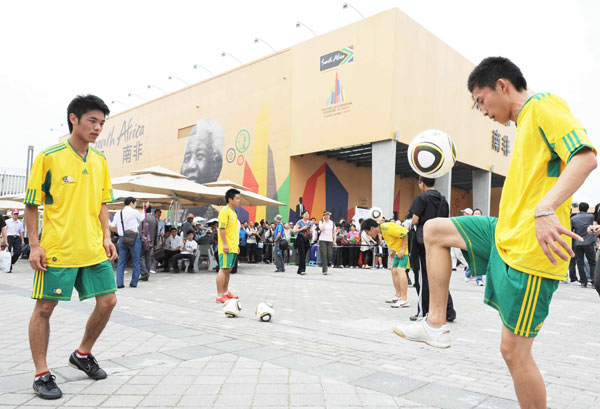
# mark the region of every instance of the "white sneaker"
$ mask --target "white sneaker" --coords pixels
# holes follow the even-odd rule
[[[409,302],[406,300],[397,299],[391,306],[393,308],[405,308],[410,306]]]
[[[469,277],[465,277],[465,282],[470,282],[471,280],[471,278]]]
[[[477,285],[480,286],[484,286],[484,285],[483,281],[477,281]]]
[[[385,303],[395,303],[399,300],[398,297],[394,296],[389,300],[386,300]]]
[[[437,348],[449,348],[451,345],[450,331],[446,324],[439,328],[434,328],[428,325],[426,318],[424,320],[409,324],[402,325],[395,327],[393,331],[399,336],[411,341],[422,342]]]

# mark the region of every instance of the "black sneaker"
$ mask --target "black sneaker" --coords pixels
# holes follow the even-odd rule
[[[81,358],[77,357],[76,352],[73,352],[69,359],[69,365],[86,373],[91,379],[98,380],[105,379],[107,376],[106,372],[100,368],[95,358],[92,354],[89,354],[87,358]]]
[[[33,390],[40,398],[50,400],[54,399],[58,399],[62,397],[62,392],[55,382],[56,377],[49,372],[35,380],[33,384]]]

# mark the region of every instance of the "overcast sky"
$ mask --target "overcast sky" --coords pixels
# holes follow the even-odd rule
[[[35,153],[56,142],[58,137],[66,132],[66,105],[76,94],[93,93],[104,99],[114,113],[143,102],[139,97],[128,97],[128,93],[135,93],[147,101],[162,95],[159,90],[146,88],[150,83],[170,93],[184,86],[182,82],[167,77],[174,75],[192,83],[208,78],[208,72],[193,69],[193,64],[200,64],[217,74],[239,65],[233,58],[220,56],[223,50],[246,63],[271,53],[270,48],[262,43],[254,44],[254,37],[260,37],[278,50],[309,39],[312,35],[307,29],[294,27],[299,20],[320,35],[352,23],[362,18],[354,10],[341,8],[344,2],[335,0],[265,1],[196,0],[192,1],[106,0],[98,2],[53,0],[4,2],[0,19],[2,50],[0,70],[0,133],[2,140],[0,167],[25,168],[27,145],[34,145]],[[520,66],[532,90],[550,92],[560,95],[568,102],[575,116],[582,121],[595,145],[600,147],[600,117],[597,103],[592,103],[600,93],[600,1],[449,1],[351,0],[351,4],[367,17],[394,7],[399,8],[475,64],[488,55],[505,55]],[[600,201],[600,171],[596,170],[573,198],[594,204]],[[49,131],[62,126],[64,131]]]

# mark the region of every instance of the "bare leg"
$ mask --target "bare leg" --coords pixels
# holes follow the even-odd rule
[[[393,267],[391,270],[392,279],[395,290],[395,295],[397,298],[401,298],[401,294],[400,275],[398,269],[399,268]],[[406,291],[405,294],[405,298],[403,299],[406,299]]]
[[[96,297],[96,305],[87,322],[85,332],[79,348],[78,347],[79,352],[86,354],[90,353],[94,344],[102,332],[106,325],[117,302],[117,298],[115,293],[112,293]]]
[[[218,298],[224,295],[228,290],[228,286],[230,273],[231,269],[225,269],[221,268],[218,273],[216,280],[218,294]]]
[[[403,300],[407,300],[408,278],[406,273],[405,273],[403,268],[397,268],[397,275],[399,282],[400,292],[400,296],[399,298]]]
[[[450,251],[450,247],[457,247],[461,249],[466,249],[466,245],[462,237],[452,222],[452,221],[446,218],[438,218],[427,221],[424,227],[424,239],[426,251],[430,298],[429,305],[429,312],[427,320],[433,327],[440,327],[446,323],[446,315],[450,276],[452,272]]]
[[[546,391],[544,382],[541,374],[533,358],[531,351],[532,345],[535,338],[529,338],[520,336],[513,333],[505,327],[502,328],[502,337],[500,350],[511,374],[516,392],[521,408],[526,409],[546,409]]]
[[[50,330],[49,320],[58,301],[38,299],[33,310],[29,325],[29,335],[30,345],[36,373],[41,373],[49,370],[46,359]]]

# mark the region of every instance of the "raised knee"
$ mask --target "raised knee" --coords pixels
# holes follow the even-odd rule
[[[442,228],[444,220],[436,218],[426,221],[423,228],[424,240],[425,244],[432,244],[443,232],[443,228]]]

